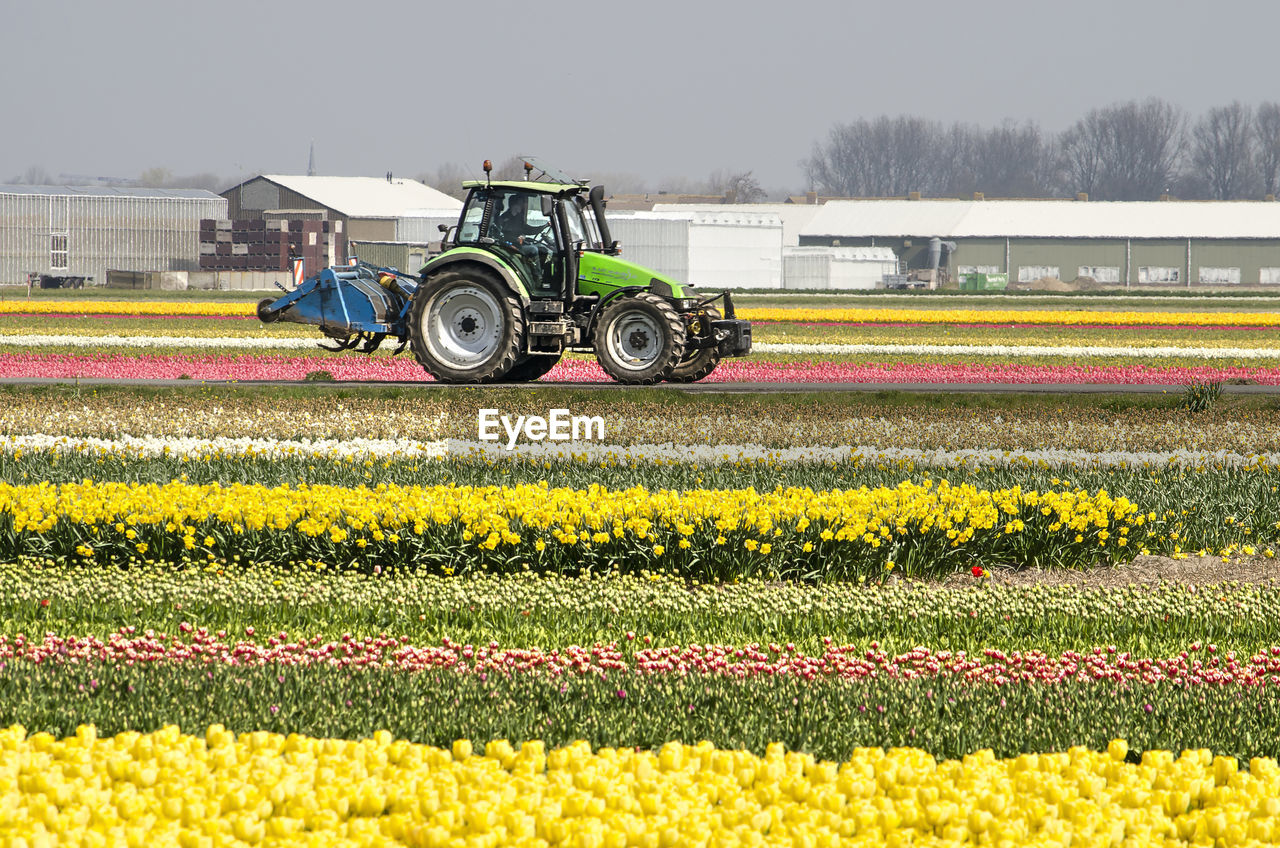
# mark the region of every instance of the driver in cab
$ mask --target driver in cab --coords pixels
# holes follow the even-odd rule
[[[495,236],[498,241],[511,245],[523,255],[536,261],[540,255],[551,254],[551,249],[546,240],[550,231],[550,221],[543,224],[529,222],[529,203],[532,197],[523,193],[512,193],[507,195],[504,207],[495,218],[491,229],[496,231]]]

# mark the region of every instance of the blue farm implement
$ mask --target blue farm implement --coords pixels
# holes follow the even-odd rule
[[[409,304],[418,284],[418,279],[392,268],[385,268],[358,261],[354,264],[325,268],[279,298],[262,300],[257,306],[257,315],[264,324],[284,321],[317,326],[324,335],[336,341],[335,346],[319,345],[330,351],[356,350],[371,354],[389,335],[399,342],[396,353],[402,352],[409,340],[408,319]]]

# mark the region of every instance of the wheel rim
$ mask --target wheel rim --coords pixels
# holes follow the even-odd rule
[[[464,284],[440,292],[430,304],[427,317],[427,345],[433,356],[451,368],[463,370],[485,363],[499,348],[503,326],[504,317],[500,301],[491,293],[478,285]]]
[[[632,371],[641,371],[653,365],[658,359],[664,347],[661,325],[655,318],[641,311],[633,310],[621,314],[613,320],[606,335],[606,341],[611,357],[619,366]]]

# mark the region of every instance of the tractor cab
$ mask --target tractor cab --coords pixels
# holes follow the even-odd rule
[[[454,242],[456,246],[474,246],[495,252],[517,269],[532,297],[563,297],[567,285],[571,289],[577,277],[579,251],[599,249],[598,228],[588,226],[577,201],[578,187],[556,186],[562,191],[548,191],[544,184],[524,182],[495,182],[471,187],[460,220]]]

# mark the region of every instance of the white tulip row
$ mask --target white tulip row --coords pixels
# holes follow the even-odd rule
[[[758,342],[753,345],[753,352],[804,355],[911,355],[1029,357],[1054,356],[1075,358],[1090,357],[1161,358],[1176,357],[1206,359],[1280,359],[1280,348],[1202,347],[1155,346],[1141,347],[1107,347],[1028,345],[971,345],[784,343]],[[318,340],[313,338],[228,336],[224,337],[4,334],[0,336],[0,346],[32,347],[125,348],[177,348],[299,350],[314,348]]]
[[[1066,468],[1213,467],[1280,466],[1280,454],[1244,454],[1230,451],[1096,452],[1073,450],[932,450],[843,446],[819,446],[778,449],[754,445],[679,445],[670,443],[627,446],[583,443],[524,443],[509,451],[495,443],[453,439],[431,442],[402,439],[292,440],[236,438],[124,437],[113,439],[36,434],[0,437],[0,451],[11,455],[43,451],[150,458],[158,457],[189,458],[223,457],[277,459],[299,456],[344,459],[430,459],[453,458],[488,460],[575,461],[590,464],[648,462],[711,464],[743,463],[809,464],[849,462],[903,464],[938,468],[1009,466]]]
[[[519,444],[509,451],[495,443],[446,439],[449,456],[491,459],[572,460],[594,463],[612,462],[621,463],[656,461],[706,464],[744,462],[772,462],[780,464],[861,462],[866,463],[910,463],[919,467],[1037,466],[1087,468],[1124,468],[1175,465],[1185,467],[1245,467],[1255,465],[1280,465],[1280,453],[1248,454],[1226,451],[1135,452],[1131,451],[1097,452],[1077,450],[1028,450],[1024,451],[879,448],[861,446],[815,446],[784,448],[770,448],[757,445],[679,445],[671,443],[622,446],[618,445],[579,443],[544,443]]]
[[[198,458],[216,456],[274,459],[296,456],[331,458],[385,458],[426,459],[444,457],[448,451],[445,441],[421,442],[407,439],[281,440],[266,438],[240,438],[144,437],[124,436],[114,439],[34,434],[0,438],[0,450],[9,453],[45,451],[99,455],[119,455],[143,458],[166,457]]]

